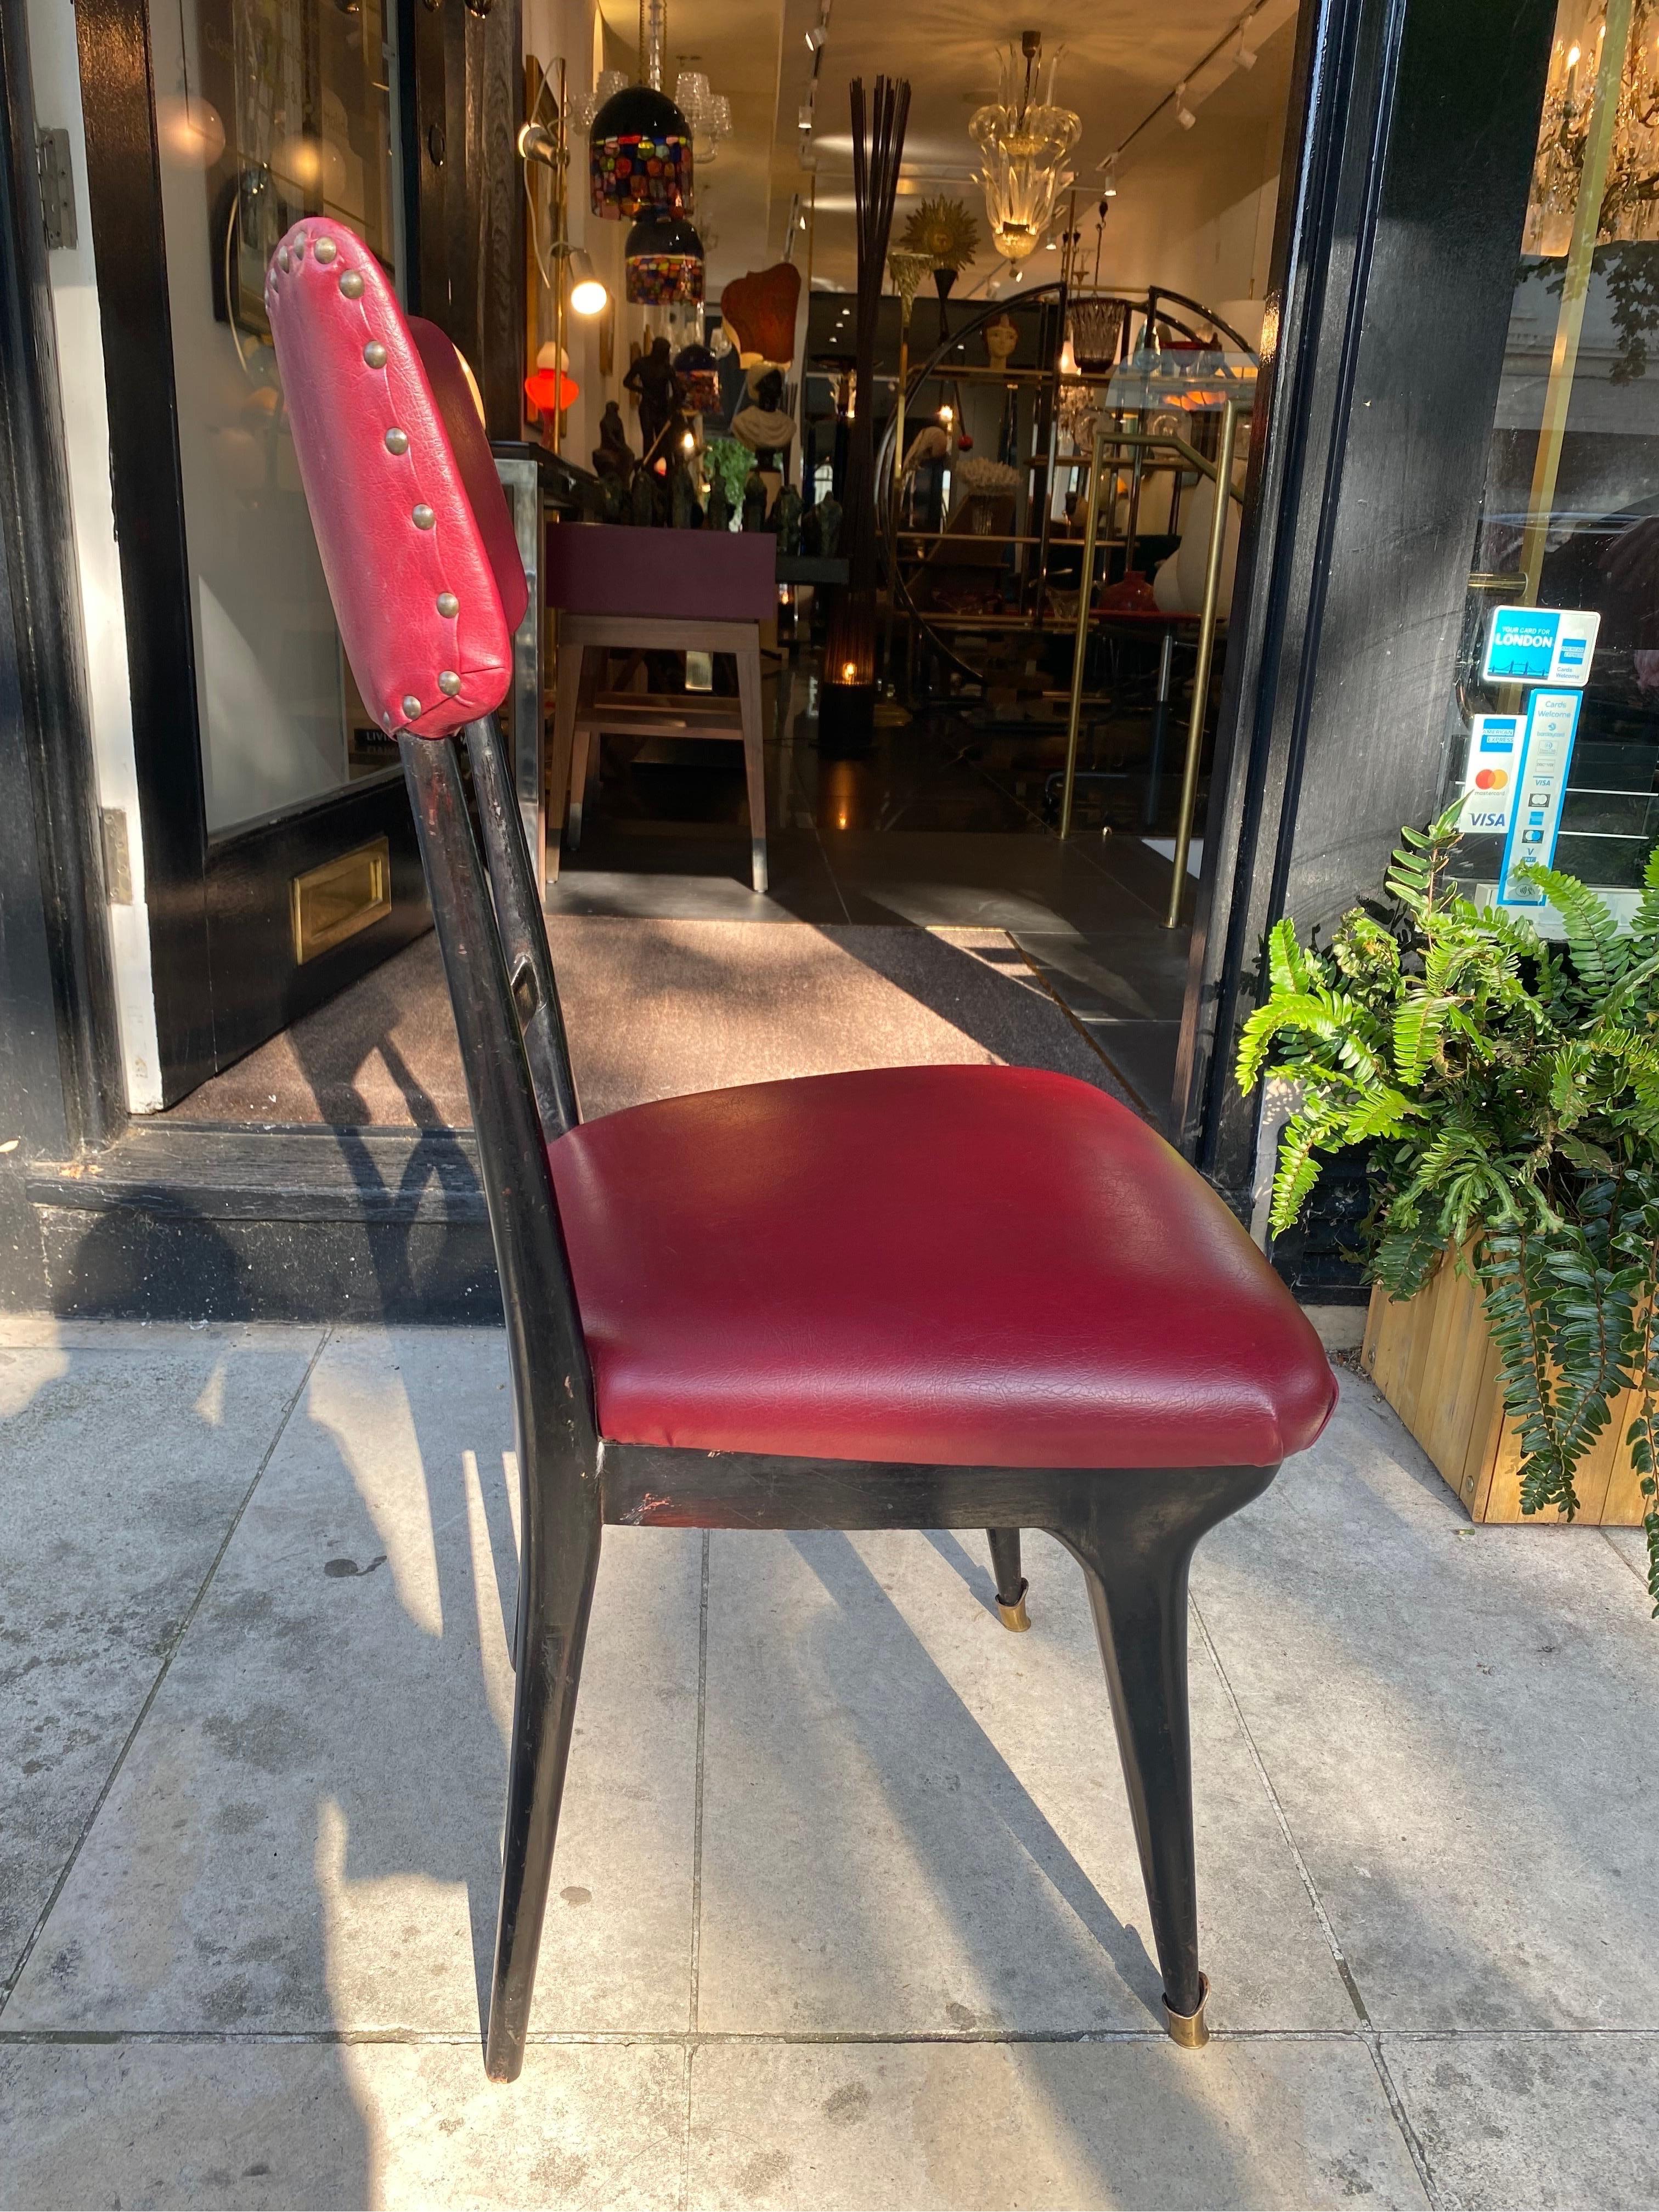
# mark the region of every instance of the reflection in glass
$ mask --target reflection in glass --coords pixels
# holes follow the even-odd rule
[[[1480,684],[1477,672],[1493,607],[1506,604],[1596,612],[1601,624],[1572,752],[1554,862],[1630,905],[1659,825],[1659,0],[1562,0],[1558,16],[1512,308],[1465,628],[1462,672],[1450,728],[1448,792],[1479,789],[1480,746],[1504,734],[1476,717],[1524,715],[1526,699],[1517,686]],[[1477,896],[1494,895],[1505,837],[1495,832],[1466,837],[1459,865]]]
[[[206,810],[211,833],[315,799],[395,764],[395,754],[363,707],[343,660],[296,470],[263,305],[264,270],[274,245],[297,218],[323,213],[350,225],[397,276],[391,22],[380,0],[185,0],[153,18],[158,117],[180,113],[198,127],[158,131]],[[198,119],[207,113],[220,125],[205,143]]]

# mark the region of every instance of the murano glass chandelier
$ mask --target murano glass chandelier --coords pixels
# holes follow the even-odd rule
[[[634,220],[650,210],[675,218],[690,216],[692,198],[693,149],[691,126],[661,88],[667,0],[641,0],[641,82],[617,90],[600,106],[589,125],[590,198],[592,213],[604,218]]]
[[[690,220],[674,217],[653,209],[643,213],[632,227],[624,246],[625,287],[627,301],[638,305],[701,304],[704,295],[704,246]]]
[[[1034,251],[1053,222],[1056,200],[1073,179],[1066,161],[1081,136],[1081,118],[1075,112],[1053,104],[1054,82],[1059,52],[1042,68],[1041,33],[1026,30],[1018,47],[999,50],[1000,97],[975,112],[968,126],[983,157],[981,177],[992,240],[998,252],[1010,262],[1022,261]]]
[[[1586,159],[1601,70],[1608,10],[1599,0],[1569,0],[1560,9],[1547,83],[1522,251],[1555,258],[1568,252],[1585,178]],[[1651,241],[1659,239],[1659,0],[1633,0],[1620,70],[1611,145],[1607,150],[1595,234],[1598,245]],[[1622,276],[1622,266],[1615,262],[1604,274]]]

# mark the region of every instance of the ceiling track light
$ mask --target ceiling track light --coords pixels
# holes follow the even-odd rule
[[[827,33],[826,27],[821,22],[806,30],[805,33],[805,41],[810,52],[816,56],[825,43]]]
[[[1190,131],[1194,127],[1197,119],[1195,112],[1187,102],[1187,82],[1183,81],[1176,86],[1173,94],[1175,118],[1181,129]]]
[[[1258,58],[1257,51],[1247,42],[1247,24],[1241,24],[1237,41],[1232,58],[1232,67],[1249,71],[1255,66]]]

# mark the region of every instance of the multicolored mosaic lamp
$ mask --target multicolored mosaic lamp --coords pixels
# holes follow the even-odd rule
[[[615,92],[595,113],[589,129],[590,192],[592,211],[605,219],[633,221],[650,210],[678,218],[690,216],[692,203],[693,132],[680,108],[661,89],[663,47],[665,33],[665,0],[642,0],[641,82]]]
[[[704,250],[702,240],[690,222],[653,208],[641,216],[632,226],[625,246],[625,286],[627,301],[636,305],[700,304],[704,295]]]
[[[720,375],[715,356],[707,345],[693,341],[674,356],[672,365],[684,389],[683,408],[688,413],[717,414],[722,411]]]

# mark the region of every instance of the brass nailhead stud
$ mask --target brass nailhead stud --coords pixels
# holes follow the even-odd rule
[[[283,247],[278,256],[279,266],[284,273],[290,272],[293,265],[293,258],[289,249]]]
[[[355,299],[362,295],[364,289],[364,280],[362,275],[356,270],[347,270],[343,271],[338,280],[340,291],[347,298]]]
[[[297,264],[302,261],[304,257],[306,241],[303,238],[295,241],[292,250],[294,260]]]
[[[417,529],[428,530],[434,527],[435,521],[434,511],[428,506],[423,503],[416,506],[412,511],[412,520]]]
[[[404,714],[406,720],[412,720],[419,716],[422,711],[421,700],[411,695],[404,696],[401,703]]]
[[[386,365],[387,356],[386,347],[378,340],[368,342],[363,350],[363,358],[366,365],[374,369],[381,368]]]
[[[455,696],[461,690],[461,679],[458,672],[451,671],[441,671],[439,675],[438,681],[441,690],[448,696]]]
[[[444,619],[453,619],[459,614],[459,604],[457,595],[447,591],[439,594],[436,600],[436,611]]]
[[[407,452],[410,441],[407,432],[399,428],[393,427],[386,432],[384,442],[386,448],[391,453],[400,456]]]
[[[316,261],[325,264],[335,259],[337,251],[337,244],[331,240],[325,238],[318,242],[314,250]]]

